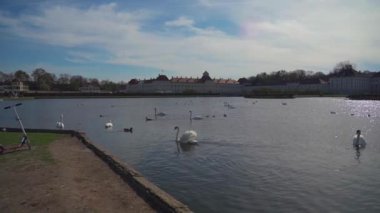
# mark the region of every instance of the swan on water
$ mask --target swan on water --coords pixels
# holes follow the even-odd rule
[[[154,108],[155,113],[155,117],[160,116],[160,117],[165,116],[166,116],[166,113],[162,112],[157,112],[157,108]]]
[[[363,136],[361,134],[361,130],[357,130],[356,133],[356,134],[353,139],[353,146],[356,148],[364,148],[366,145],[366,143]]]
[[[227,108],[230,109],[234,109],[237,108],[232,105],[228,105]]]
[[[229,109],[235,109],[236,107],[227,102],[224,102],[224,106],[228,108]]]
[[[156,116],[166,116],[166,113],[162,112],[160,112],[156,114],[158,115]]]
[[[111,119],[109,122],[105,123],[105,128],[112,128],[113,126],[112,121],[111,123]]]
[[[56,127],[60,129],[64,129],[63,116],[63,114],[61,114],[60,119],[61,120],[56,123]]]
[[[192,111],[191,110],[189,111],[190,115],[190,120],[201,120],[204,118],[201,116],[194,116],[193,118],[192,113]]]
[[[177,130],[176,137],[176,142],[180,143],[195,144],[199,141],[196,140],[197,137],[197,133],[193,130],[188,130],[184,132],[180,138],[179,137],[179,131],[180,131],[178,126],[176,126],[175,125],[174,130]]]

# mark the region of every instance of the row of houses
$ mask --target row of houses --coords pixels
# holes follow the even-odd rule
[[[163,75],[159,75],[156,79],[142,80],[133,79],[127,84],[126,88],[121,92],[132,94],[149,94],[154,93],[169,94],[192,93],[209,94],[232,95],[242,95],[249,94],[256,91],[263,90],[271,90],[283,92],[289,92],[330,94],[349,95],[366,94],[380,95],[380,77],[357,76],[345,77],[332,77],[327,81],[319,79],[312,81],[308,81],[296,82],[273,85],[252,85],[245,83],[239,83],[238,81],[231,79],[212,79],[206,70],[200,78],[173,77],[170,79]]]
[[[29,86],[23,82],[21,81],[15,80],[5,84],[0,84],[0,95],[2,94],[6,94],[12,96],[18,96],[19,94],[26,93],[56,93],[56,91],[31,91],[29,90]],[[99,87],[90,85],[88,86],[81,87],[80,86],[79,91],[65,91],[63,92],[70,93],[109,93],[109,91],[102,91]]]
[[[19,93],[28,92],[29,90],[29,86],[20,81],[13,81],[9,84],[4,84],[0,85],[0,93],[5,94],[10,94],[14,96],[18,96]]]
[[[242,91],[242,86],[236,80],[230,79],[211,79],[208,72],[206,70],[200,78],[174,77],[170,79],[164,75],[159,75],[156,79],[144,80],[140,80],[134,79],[130,80],[126,87],[122,92],[130,94],[152,94],[156,93],[163,94],[189,94],[193,93],[202,94],[212,94],[235,95],[240,95]]]

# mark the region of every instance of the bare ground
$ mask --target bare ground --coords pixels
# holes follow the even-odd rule
[[[50,144],[49,149],[53,156],[55,163],[37,162],[31,162],[16,168],[0,168],[0,212],[154,212],[154,210],[141,198],[117,175],[102,161],[94,154],[75,138],[66,136]]]

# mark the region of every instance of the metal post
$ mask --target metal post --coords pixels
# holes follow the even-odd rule
[[[5,107],[4,108],[4,109],[8,109],[12,107],[13,108],[16,115],[16,117],[21,127],[22,133],[23,131],[23,136],[21,140],[21,146],[24,143],[26,143],[29,149],[31,149],[30,143],[28,142],[30,142],[27,136],[27,134],[22,123],[22,122],[16,109],[16,107],[22,105],[22,103],[17,103],[17,104]]]
[[[23,132],[26,137],[27,135],[23,125],[18,113],[16,109],[16,106],[18,106],[22,104],[17,105],[17,104],[12,107],[13,108],[16,115],[17,120],[18,120],[21,127],[22,131]]]

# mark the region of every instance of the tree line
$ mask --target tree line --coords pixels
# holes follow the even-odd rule
[[[239,83],[247,83],[255,85],[272,85],[289,83],[296,82],[317,82],[321,80],[328,81],[329,78],[334,77],[364,76],[370,77],[375,76],[380,77],[380,72],[360,71],[356,69],[356,66],[348,61],[344,61],[338,63],[330,73],[326,74],[322,72],[307,71],[300,69],[292,71],[281,70],[272,72],[268,74],[264,72],[248,78],[243,78],[239,79]]]
[[[18,70],[14,73],[10,73],[0,72],[0,81],[4,84],[9,84],[13,81],[20,81],[28,85],[30,90],[53,91],[79,91],[80,88],[83,87],[91,86],[99,88],[100,90],[113,91],[113,92],[118,91],[124,87],[125,83],[123,82],[116,83],[108,80],[99,80],[95,78],[86,78],[80,75],[60,74],[58,78],[54,73],[50,73],[45,70],[41,68],[37,68],[30,75],[26,72],[22,70]]]
[[[21,81],[29,85],[29,90],[54,91],[79,91],[79,88],[89,86],[97,87],[101,90],[103,90],[115,92],[125,88],[125,83],[121,81],[117,83],[107,80],[99,80],[95,78],[86,78],[80,75],[60,74],[58,78],[54,73],[50,73],[41,68],[37,68],[30,75],[26,72],[22,70],[19,70],[13,73],[5,73],[0,71],[0,83],[9,84],[13,81]],[[331,77],[363,76],[373,76],[380,77],[380,72],[360,71],[356,69],[356,66],[348,61],[344,61],[337,64],[331,72],[326,75],[322,72],[306,71],[301,69],[292,71],[281,70],[272,72],[268,74],[264,72],[248,78],[240,78],[238,83],[246,83],[254,85],[272,85],[296,82],[316,82],[320,80],[324,80],[326,81]]]

